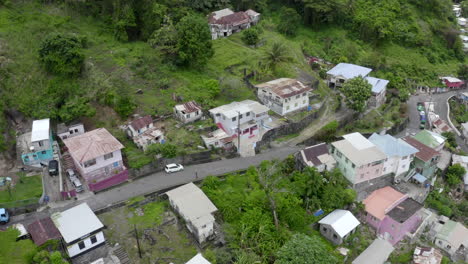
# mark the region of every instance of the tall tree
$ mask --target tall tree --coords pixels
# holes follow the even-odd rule
[[[295,35],[298,28],[300,26],[301,18],[300,16],[295,9],[286,7],[282,7],[280,10],[280,19],[281,23],[277,26],[278,31],[283,34],[291,36]]]
[[[316,235],[308,236],[304,234],[295,234],[290,240],[283,245],[277,253],[277,258],[274,264],[307,264],[311,263],[320,264],[325,264],[338,263],[338,259],[334,255],[329,252],[322,241]]]
[[[366,109],[367,101],[370,97],[372,93],[371,92],[372,87],[363,77],[357,77],[347,81],[340,90],[346,97],[347,106],[354,110],[358,112],[362,112]]]
[[[211,41],[211,34],[207,22],[203,17],[195,15],[190,15],[181,19],[179,23],[176,26],[178,34],[178,43],[177,45],[179,62],[183,65],[192,66],[202,66],[207,63],[208,59],[212,57],[214,53]]]

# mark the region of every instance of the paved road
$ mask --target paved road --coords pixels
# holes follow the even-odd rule
[[[447,99],[455,95],[460,92],[467,92],[468,88],[464,90],[459,90],[451,92],[438,94],[431,94],[433,95],[425,94],[415,95],[410,98],[408,102],[410,122],[405,130],[398,135],[399,137],[409,135],[420,131],[419,126],[420,123],[419,114],[416,107],[417,102],[434,102],[434,109],[436,114],[442,119],[448,122],[448,114]],[[464,150],[462,151],[468,152],[468,147],[459,136],[456,137],[458,145]]]
[[[38,219],[46,217],[52,213],[65,210],[83,202],[87,202],[94,211],[112,204],[127,200],[133,197],[158,191],[173,187],[185,183],[202,179],[210,175],[220,175],[246,169],[251,166],[256,166],[265,160],[283,159],[299,150],[299,147],[284,147],[271,150],[253,157],[231,159],[196,165],[186,167],[184,171],[171,174],[167,174],[162,172],[143,177],[131,182],[115,188],[93,195],[88,195],[83,197],[76,201],[65,201],[53,203],[49,203],[50,209],[46,209],[42,211],[23,215],[13,216],[10,224],[16,223],[20,222],[24,224],[28,224]]]

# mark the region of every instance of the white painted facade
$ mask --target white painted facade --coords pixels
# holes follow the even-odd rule
[[[71,258],[89,250],[105,242],[104,233],[101,231],[97,233],[87,237],[75,243],[68,245],[67,246],[67,252],[68,254]],[[95,238],[97,240],[93,243],[91,239],[91,238]],[[80,249],[80,245],[84,245],[85,246]]]

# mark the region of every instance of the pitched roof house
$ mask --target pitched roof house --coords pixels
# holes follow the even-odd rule
[[[372,69],[352,64],[346,63],[340,63],[327,72],[327,82],[329,86],[333,88],[336,87],[340,87],[347,81],[356,77],[360,76],[364,78],[372,71]]]
[[[398,139],[390,135],[380,135],[375,133],[370,136],[368,140],[375,144],[380,150],[386,154],[387,158],[384,163],[383,173],[388,174],[393,173],[397,176],[407,173],[410,168],[410,165],[415,155],[419,150],[415,148],[401,139]]]
[[[336,209],[325,217],[319,221],[321,234],[324,236],[334,244],[337,245],[343,243],[347,236],[355,231],[355,230],[360,223],[354,215],[350,211],[346,210]]]
[[[326,170],[330,171],[336,166],[336,162],[332,155],[329,154],[328,148],[326,143],[321,143],[316,145],[307,147],[300,151],[296,156],[297,159],[300,165],[299,168],[308,167],[312,167],[316,168],[320,173]]]
[[[101,190],[128,180],[128,172],[122,161],[121,149],[125,147],[104,128],[99,128],[71,138],[65,139],[64,142],[73,161],[75,168],[85,180],[91,190],[96,191]]]
[[[331,143],[331,151],[332,155],[336,161],[338,167],[347,179],[354,185],[364,182],[370,181],[384,175],[383,169],[384,167],[384,162],[387,157],[385,153],[380,150],[377,146],[359,133],[358,132],[349,134],[343,136],[343,140],[338,141]]]
[[[427,178],[432,178],[437,168],[437,162],[439,159],[441,154],[437,151],[430,147],[424,144],[410,136],[402,138],[402,139],[409,144],[419,150],[416,154],[413,165],[417,172],[421,174]]]
[[[280,115],[284,115],[288,113],[307,108],[309,105],[309,94],[312,89],[301,82],[297,80],[288,78],[282,78],[274,80],[268,82],[256,85],[258,98],[261,102]]]
[[[104,226],[87,204],[86,202],[59,213],[54,213],[51,218],[61,235],[65,249],[66,248],[68,255],[72,258],[89,251],[105,242],[103,231]]]
[[[251,26],[257,24],[260,18],[260,14],[250,9],[245,12],[242,11],[238,12],[233,12],[230,8],[226,8],[211,13],[208,17],[208,21],[212,37],[213,40],[218,38],[230,36],[232,34],[251,27]]]
[[[422,220],[419,211],[423,206],[405,194],[399,192],[389,186],[387,186],[371,193],[363,202],[365,206],[365,214],[366,222],[371,226],[376,229],[377,233],[393,245],[394,245],[404,238],[406,234],[414,232],[419,226]]]
[[[178,212],[185,221],[187,227],[196,238],[199,243],[201,244],[214,235],[214,227],[215,219],[213,215],[217,210],[215,206],[203,192],[202,190],[192,183],[188,183],[170,191],[166,192],[170,203],[174,210]]]

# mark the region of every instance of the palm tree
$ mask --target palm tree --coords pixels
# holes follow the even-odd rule
[[[263,61],[265,61],[266,66],[274,71],[276,68],[276,66],[282,63],[286,63],[292,61],[292,59],[289,55],[286,47],[283,43],[277,42],[275,42],[271,48],[265,52],[265,54],[263,58]]]

